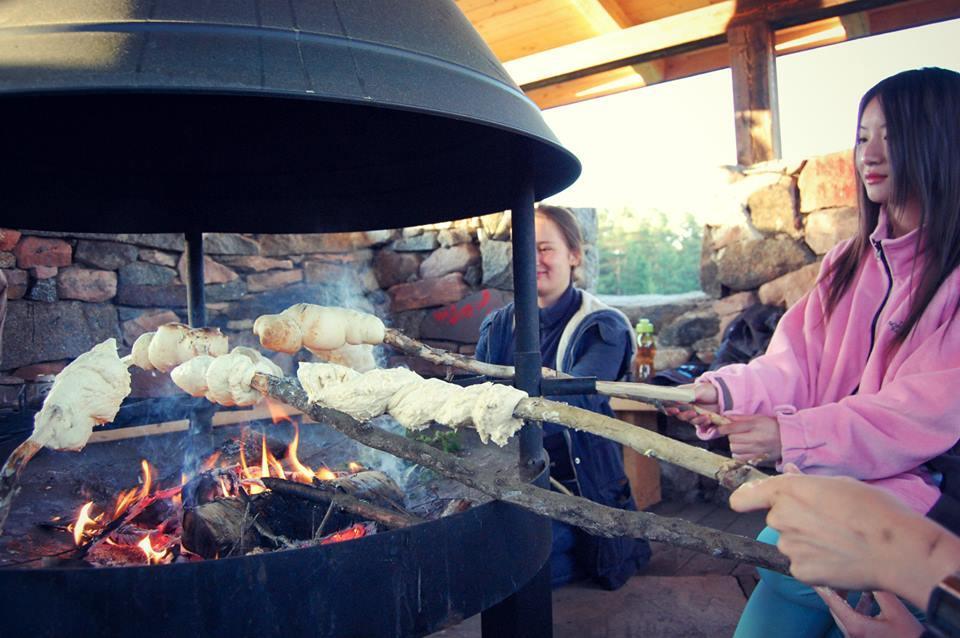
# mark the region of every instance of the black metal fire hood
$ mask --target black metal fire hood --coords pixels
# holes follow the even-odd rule
[[[0,192],[4,226],[79,232],[322,232],[391,228],[454,219],[511,208],[518,188],[531,182],[537,200],[566,188],[580,173],[579,161],[559,144],[534,104],[523,95],[451,0],[327,0],[178,2],[159,0],[6,0],[0,3],[0,122],[3,128]]]
[[[533,202],[563,190],[579,176],[580,164],[552,135],[536,106],[522,94],[451,0],[0,0],[0,226],[77,233],[175,232],[188,234],[192,323],[203,326],[202,232],[307,233],[397,228],[513,209],[518,352],[516,386],[533,395],[539,393],[540,365],[535,283]],[[484,636],[550,636],[549,548],[550,521],[499,503],[488,503],[462,515],[337,546],[274,555],[144,569],[2,571],[1,634],[60,635],[61,621],[40,617],[45,611],[82,620],[78,635],[116,635],[125,624],[97,625],[115,606],[143,626],[130,630],[149,635],[421,635],[484,608]],[[384,574],[360,602],[348,593],[331,601],[325,578],[363,560]],[[527,423],[519,436],[520,463],[526,472],[544,464],[539,428]],[[153,602],[164,593],[188,603],[164,602],[159,620]],[[291,580],[312,584],[297,597],[286,592]],[[249,621],[251,608],[263,605],[267,620]],[[85,595],[106,581],[115,589]],[[224,600],[222,586],[243,594]],[[301,618],[304,594],[313,605]],[[380,610],[357,605],[380,600]],[[279,634],[280,624],[298,631]]]

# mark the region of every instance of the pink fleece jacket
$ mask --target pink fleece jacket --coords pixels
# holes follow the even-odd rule
[[[875,254],[865,259],[852,284],[828,321],[824,319],[826,291],[822,281],[784,314],[765,354],[747,364],[734,364],[700,377],[716,386],[724,414],[775,416],[780,426],[783,463],[793,463],[806,473],[852,476],[888,489],[917,511],[926,513],[940,495],[922,464],[951,448],[960,437],[960,322],[954,321],[960,292],[960,268],[946,279],[901,348],[886,349],[908,315],[914,267],[917,230],[892,240],[884,213],[871,236]],[[820,275],[837,257],[849,241],[840,243],[826,255]],[[717,436],[712,427],[699,432],[703,439]]]

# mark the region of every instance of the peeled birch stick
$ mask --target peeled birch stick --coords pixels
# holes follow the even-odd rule
[[[767,478],[766,474],[749,464],[734,460],[670,438],[644,428],[634,426],[610,417],[566,404],[537,397],[523,399],[515,408],[514,415],[525,419],[559,423],[618,442],[647,456],[654,457],[684,468],[703,476],[715,479],[722,485],[732,490],[749,481]]]
[[[472,358],[435,348],[411,338],[392,328],[385,329],[383,342],[400,350],[438,365],[453,367],[478,374],[499,378],[513,378],[515,373],[514,366],[509,366],[485,363]],[[653,404],[660,402],[666,403],[688,405],[699,414],[709,416],[713,425],[722,425],[730,422],[727,418],[694,405],[695,395],[691,389],[636,383],[604,381],[598,380],[596,384],[598,393],[608,396],[635,400]],[[571,376],[545,367],[541,371],[543,378],[568,378]]]
[[[522,419],[555,422],[616,441],[649,456],[653,456],[711,478],[732,489],[745,482],[767,476],[756,468],[597,413],[541,398],[532,398],[509,385],[485,383],[462,387],[436,379],[424,379],[412,371],[402,368],[380,369],[361,374],[342,366],[324,363],[300,363],[298,378],[311,401],[346,413],[360,421],[366,421],[388,412],[404,427],[411,430],[423,429],[435,422],[452,428],[473,425],[484,442],[489,439],[502,446],[522,425]]]
[[[787,574],[789,562],[775,547],[744,537],[717,531],[678,519],[661,517],[650,513],[615,509],[578,497],[568,496],[525,483],[515,476],[491,475],[478,465],[414,440],[359,422],[347,414],[310,403],[304,390],[291,380],[256,373],[251,386],[263,394],[303,411],[316,421],[328,425],[363,444],[411,461],[460,482],[489,496],[518,506],[538,514],[575,525],[592,534],[608,537],[628,536],[646,538],[722,558],[736,559]]]

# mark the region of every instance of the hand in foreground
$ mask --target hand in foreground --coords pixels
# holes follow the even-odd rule
[[[739,512],[769,508],[766,523],[780,532],[779,549],[790,558],[792,575],[806,583],[847,589],[891,591],[905,597],[920,608],[925,608],[931,591],[937,582],[960,567],[960,540],[932,521],[909,509],[888,493],[850,478],[786,474],[761,481],[747,483],[734,492],[730,499],[731,508]]]
[[[689,406],[680,405],[666,408],[665,412],[669,415],[697,426],[698,432],[702,437],[711,438],[715,435],[715,430],[708,416],[701,415]],[[716,388],[711,383],[696,383],[679,386],[677,388],[692,389],[695,396],[694,405],[715,413],[719,411],[719,399]]]
[[[716,427],[717,434],[721,436],[728,436],[732,455],[734,459],[745,460],[757,459],[767,461],[778,461],[782,455],[782,447],[779,423],[775,418],[763,416],[729,416],[730,423]]]
[[[868,592],[863,594],[855,609],[850,607],[846,600],[828,587],[816,587],[816,592],[827,605],[834,619],[846,638],[915,638],[923,633],[924,628],[896,596],[888,592],[879,591],[872,594]],[[880,613],[872,618],[868,613],[874,599],[880,607]]]

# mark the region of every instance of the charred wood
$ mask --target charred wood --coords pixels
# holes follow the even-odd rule
[[[181,540],[185,549],[204,558],[214,558],[245,554],[254,548],[271,546],[270,541],[256,529],[254,522],[256,514],[247,504],[238,499],[220,499],[183,511],[183,532]]]
[[[424,521],[420,518],[406,512],[399,512],[392,509],[387,509],[360,499],[345,493],[318,486],[313,486],[275,478],[263,478],[263,482],[266,487],[277,493],[302,499],[313,503],[332,504],[337,508],[355,515],[363,519],[374,521],[388,528],[398,528],[407,527]],[[328,529],[335,529],[343,526],[338,525],[334,526],[328,522],[324,527]]]

